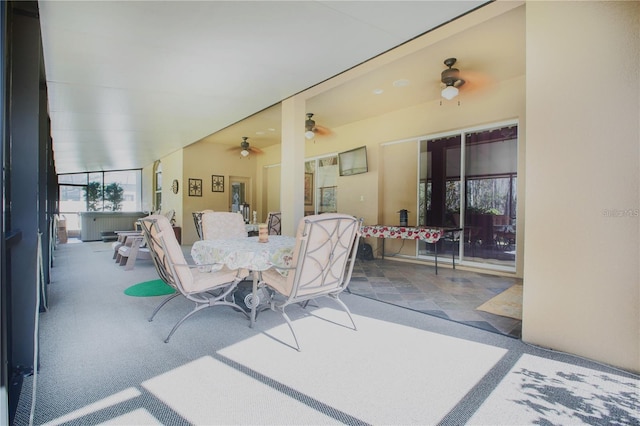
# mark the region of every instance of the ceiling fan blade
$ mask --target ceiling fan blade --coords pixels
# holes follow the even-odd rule
[[[261,148],[253,147],[249,147],[249,150],[251,153],[259,155],[259,154],[263,154],[263,150],[259,149]]]
[[[486,74],[478,72],[470,71],[460,71],[460,78],[464,79],[465,83],[459,87],[460,92],[467,94],[479,92],[484,91],[490,88],[494,85],[494,80]]]
[[[316,125],[314,129],[314,133],[318,136],[328,136],[333,134],[333,131],[327,127]]]

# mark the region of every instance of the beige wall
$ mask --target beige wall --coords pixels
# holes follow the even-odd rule
[[[175,211],[175,216],[176,226],[182,226],[183,212],[182,196],[184,189],[184,183],[182,177],[183,155],[183,151],[181,150],[173,153],[160,159],[162,167],[162,180],[163,184],[162,193],[162,214],[172,209]],[[151,210],[155,208],[154,204],[154,193],[153,189],[154,175],[154,166],[153,164],[143,168],[142,172],[143,186],[142,203],[144,208]],[[177,179],[179,183],[179,190],[177,194],[173,194],[171,186],[174,179]]]
[[[191,244],[198,239],[191,212],[207,209],[218,211],[230,211],[230,195],[229,176],[246,177],[250,179],[252,188],[250,204],[253,211],[257,203],[256,176],[258,168],[257,158],[254,154],[242,159],[238,153],[228,151],[229,146],[202,142],[197,142],[183,149],[183,156],[181,164],[181,179],[182,218],[181,222],[182,226],[183,244]],[[188,196],[188,178],[202,179],[203,185],[202,197]],[[221,175],[225,177],[225,192],[212,192],[211,175]],[[163,164],[163,180],[165,171]]]
[[[229,176],[246,176],[251,180],[253,197],[250,203],[253,207],[256,202],[256,192],[255,188],[257,163],[255,157],[240,159],[240,155],[226,150],[230,147],[197,142],[181,150],[161,158],[163,179],[163,213],[173,208],[176,213],[176,225],[182,227],[182,244],[189,245],[198,239],[193,221],[192,212],[207,209],[219,211],[229,211]],[[152,187],[153,165],[143,168],[143,176],[144,182],[150,181],[143,185],[143,199],[151,205],[153,198]],[[202,197],[189,196],[189,190],[188,186],[189,178],[202,179]],[[225,176],[225,192],[212,192],[211,177],[213,174]],[[179,183],[179,189],[177,194],[172,194],[171,185],[175,178]]]
[[[183,162],[183,151],[179,150],[161,159],[162,169],[162,212],[163,214],[171,210],[175,210],[175,216],[176,226],[182,226],[184,229],[184,220],[182,199],[186,190],[184,179],[182,178]],[[178,179],[178,194],[172,193],[172,183],[174,179]]]
[[[266,221],[267,215],[270,212],[276,212],[281,210],[279,192],[280,194],[281,170],[279,166],[265,167],[264,172],[266,180],[265,185],[266,191],[262,191],[265,198],[264,204],[265,208],[261,209],[262,213],[261,217],[261,221]]]
[[[280,168],[281,158],[281,145],[265,148],[263,154],[257,158],[258,177],[257,181],[258,199],[257,209],[258,215],[260,221],[265,221],[269,211],[281,211],[280,200],[281,166]]]
[[[527,7],[527,190],[523,325],[523,340],[554,349],[573,353],[635,371],[640,371],[640,331],[639,210],[640,206],[639,98],[640,2],[528,2]]]
[[[418,161],[418,144],[414,141],[384,145],[380,147],[380,160],[379,165],[381,174],[379,196],[379,219],[372,223],[399,225],[399,210],[404,209],[408,210],[408,225],[413,226],[417,225]],[[416,255],[416,242],[391,239],[385,242],[385,252],[390,253],[397,253],[412,256]],[[369,243],[376,247],[379,243],[378,239],[371,239]]]

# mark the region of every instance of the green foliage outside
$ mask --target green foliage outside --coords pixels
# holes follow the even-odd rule
[[[103,191],[104,195],[104,199],[106,203],[105,210],[115,211],[119,211],[122,209],[122,205],[124,190],[120,184],[114,182],[110,184],[105,186]]]
[[[102,191],[102,187],[100,183],[94,181],[89,183],[85,188],[85,198],[87,201],[87,211],[102,211],[102,198],[103,194]]]
[[[103,187],[99,182],[93,181],[95,182],[89,182],[85,189],[85,197],[87,201],[87,211],[120,211],[122,208],[122,203],[124,199],[124,190],[120,184],[116,183],[112,183]],[[104,209],[103,208],[103,201],[105,202]]]

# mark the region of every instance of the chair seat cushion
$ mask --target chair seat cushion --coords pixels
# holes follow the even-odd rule
[[[192,268],[191,271],[193,276],[193,280],[190,284],[190,288],[183,289],[188,293],[198,293],[207,290],[225,286],[234,281],[238,276],[243,278],[248,275],[248,271],[244,270],[232,270],[224,266],[219,271],[211,272],[205,268]],[[183,265],[176,265],[177,268]]]
[[[278,292],[285,295],[289,294],[291,290],[291,281],[289,280],[274,268],[272,268],[262,272],[262,279],[267,285],[271,287]],[[293,274],[293,271],[290,273]]]

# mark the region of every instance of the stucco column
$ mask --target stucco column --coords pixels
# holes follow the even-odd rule
[[[305,151],[304,127],[306,103],[304,99],[295,96],[282,102],[282,132],[280,204],[282,215],[281,229],[282,235],[295,236],[296,228],[299,221],[304,215],[304,173]]]

